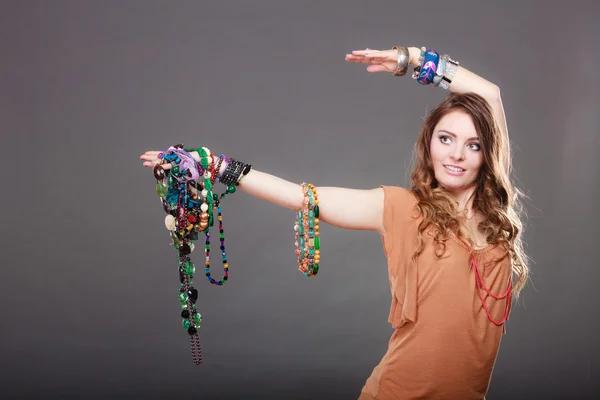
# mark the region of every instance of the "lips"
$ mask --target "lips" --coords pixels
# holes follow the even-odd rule
[[[445,171],[451,175],[460,175],[464,174],[465,170],[465,169],[462,168],[457,166],[451,165],[444,165],[444,169],[447,170]]]

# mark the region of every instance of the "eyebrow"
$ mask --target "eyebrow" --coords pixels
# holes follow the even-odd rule
[[[456,134],[449,131],[443,130],[439,130],[438,133],[441,132],[447,133],[455,138],[458,136]],[[477,137],[472,137],[466,140],[469,140],[467,141],[474,140],[479,140],[479,138]]]

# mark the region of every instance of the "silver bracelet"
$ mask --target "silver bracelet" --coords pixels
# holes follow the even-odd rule
[[[436,71],[436,73],[434,77],[432,82],[435,87],[439,86],[443,78],[446,68],[446,62],[447,60],[442,57],[440,57]]]
[[[444,54],[442,57],[443,60],[445,60],[445,70],[441,81],[439,85],[444,89],[448,90],[451,83],[455,75],[459,65],[459,62],[451,59],[448,55]]]
[[[408,69],[409,63],[409,52],[407,46],[395,46],[391,49],[399,51],[398,52],[397,67],[393,74],[396,76],[401,76],[405,75]]]

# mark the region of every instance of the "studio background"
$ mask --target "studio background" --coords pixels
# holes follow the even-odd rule
[[[293,212],[238,192],[222,202],[231,281],[217,288],[197,274],[194,282],[200,293],[197,305],[204,318],[200,336],[205,362],[199,367],[192,364],[188,338],[179,316],[177,263],[157,197],[151,169],[142,168],[138,156],[147,150],[161,150],[180,142],[193,147],[203,146],[253,164],[256,169],[299,183],[367,189],[382,185],[407,185],[410,156],[422,119],[448,92],[419,85],[408,77],[366,73],[364,65],[345,63],[344,55],[354,49],[425,45],[448,55],[501,88],[508,124],[517,183],[529,197],[526,239],[532,269],[531,282],[513,309],[492,378],[488,399],[549,398],[590,398],[599,393],[598,265],[599,135],[600,88],[597,71],[600,6],[594,1],[451,1],[408,2],[398,1],[253,1],[3,1],[0,16],[0,131],[4,182],[1,199],[0,352],[0,395],[4,398],[354,399],[384,353],[393,328],[386,322],[391,298],[381,240],[376,233],[346,231],[323,224],[321,273],[309,281],[295,270]],[[204,255],[196,250],[192,258],[201,266]],[[220,277],[219,263],[214,263],[213,276]]]

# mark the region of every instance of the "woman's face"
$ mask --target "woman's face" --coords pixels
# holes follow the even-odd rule
[[[483,162],[483,157],[477,133],[471,118],[468,114],[462,111],[452,111],[441,118],[437,125],[435,126],[430,145],[431,159],[436,179],[438,183],[456,197],[474,185],[476,179]]]

